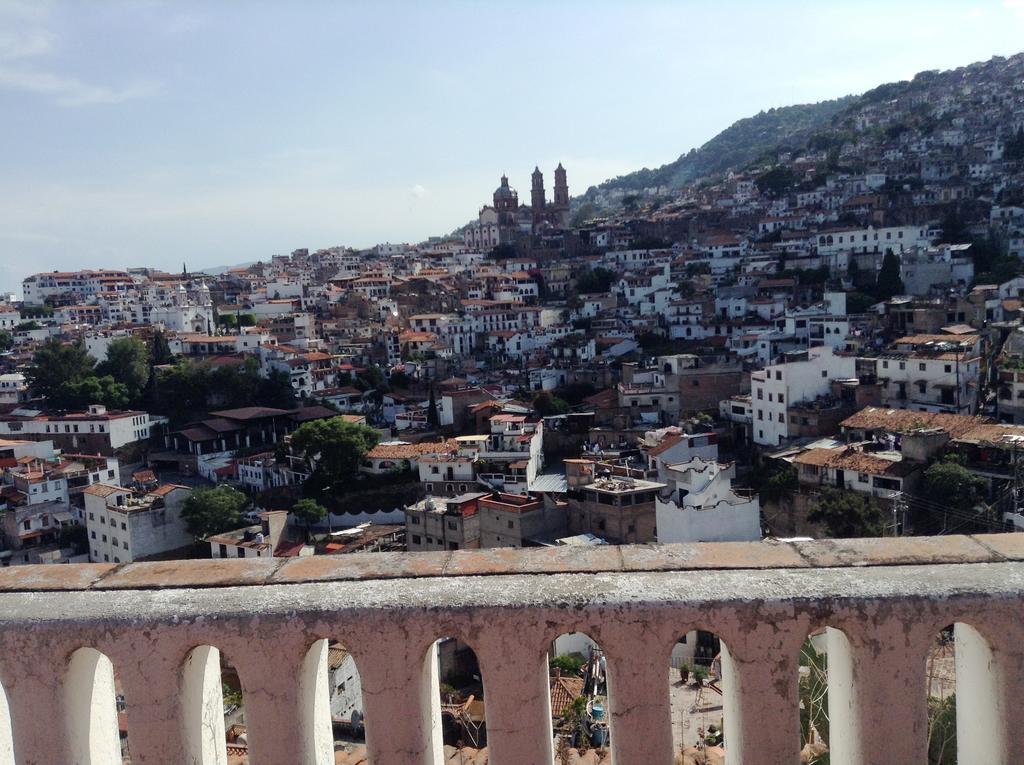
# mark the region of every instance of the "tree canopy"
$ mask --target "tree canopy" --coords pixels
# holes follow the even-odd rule
[[[563,399],[553,395],[547,391],[541,391],[533,400],[532,405],[535,410],[543,417],[569,413],[570,408],[569,404]]]
[[[213,407],[229,408],[254,405],[285,409],[295,406],[295,394],[286,373],[274,370],[265,378],[260,376],[259,366],[255,359],[250,358],[239,364],[215,366],[183,359],[157,373],[153,391],[153,411],[169,416],[176,425]]]
[[[94,373],[95,361],[88,353],[83,342],[79,340],[67,344],[57,338],[48,338],[34,354],[31,362],[25,372],[27,381],[35,394],[57,403],[62,386],[71,383],[79,383]]]
[[[217,487],[197,489],[186,499],[182,507],[181,516],[185,520],[187,529],[198,541],[211,535],[238,528],[243,525],[242,513],[249,501],[246,495],[233,487],[222,485]]]
[[[316,492],[336,487],[354,476],[365,454],[379,442],[379,433],[375,429],[359,424],[349,422],[339,416],[324,420],[317,420],[305,423],[295,430],[291,437],[291,447],[294,453],[306,459],[313,467],[313,473],[305,488],[309,496],[316,496]]]
[[[873,497],[869,497],[855,492],[829,488],[824,490],[816,506],[808,515],[808,521],[824,526],[829,537],[836,538],[874,537],[881,535],[883,528],[883,519],[880,509]]]
[[[312,525],[321,521],[327,516],[327,509],[321,504],[314,499],[306,498],[301,499],[292,507],[291,512],[295,517],[299,521],[306,527],[307,537],[308,539],[309,529]]]
[[[130,398],[134,399],[138,397],[146,386],[149,376],[149,353],[144,341],[133,336],[114,339],[107,348],[106,359],[96,367],[97,374],[111,377],[118,383],[125,387]]]
[[[616,279],[615,272],[601,267],[591,268],[581,268],[574,274],[576,287],[576,291],[581,294],[602,293],[608,292],[612,284]]]
[[[875,293],[878,299],[885,300],[903,293],[905,288],[900,276],[900,266],[899,259],[891,249],[887,249],[882,261],[882,265],[877,277]]]
[[[948,505],[969,510],[980,498],[980,493],[986,482],[962,465],[952,461],[934,463],[924,472],[923,492],[925,497],[936,500]]]

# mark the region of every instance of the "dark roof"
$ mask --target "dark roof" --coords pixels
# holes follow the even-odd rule
[[[232,420],[243,421],[288,415],[291,413],[287,410],[256,406],[209,412],[215,417],[220,417]]]
[[[316,405],[301,408],[295,411],[290,415],[290,419],[297,422],[305,422],[320,419],[327,419],[337,416],[338,412],[323,406]]]

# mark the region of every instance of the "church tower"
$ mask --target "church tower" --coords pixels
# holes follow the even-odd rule
[[[543,179],[543,174],[536,165],[532,175],[531,199],[532,217],[534,228],[544,221],[544,216],[546,203]]]
[[[570,201],[566,171],[560,162],[555,170],[554,198],[553,199],[552,210],[555,214],[553,217],[560,226],[564,227],[568,225],[569,217]]]
[[[515,239],[516,227],[516,219],[519,205],[517,192],[510,187],[507,176],[502,175],[500,185],[495,191],[493,196],[494,208],[498,218],[499,234],[499,239],[502,244],[511,242]]]

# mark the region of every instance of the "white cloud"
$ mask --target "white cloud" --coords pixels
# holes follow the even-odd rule
[[[0,87],[18,90],[52,97],[55,103],[61,106],[71,107],[107,104],[115,104],[148,96],[155,92],[155,85],[143,82],[121,87],[113,87],[86,83],[81,80],[31,68],[6,67],[0,66]]]
[[[156,89],[154,84],[147,82],[134,82],[127,85],[116,86],[88,83],[77,77],[56,72],[45,65],[47,57],[57,51],[57,37],[49,26],[51,22],[48,3],[42,2],[34,4],[9,0],[0,0],[0,88],[23,91],[49,97],[58,105],[68,107],[114,104],[151,95]]]
[[[1023,18],[1024,18],[1024,0],[1004,0],[1004,7],[1014,13]]]
[[[426,196],[427,192],[426,188],[420,184],[416,184],[411,188],[411,193],[415,198],[420,199]]]

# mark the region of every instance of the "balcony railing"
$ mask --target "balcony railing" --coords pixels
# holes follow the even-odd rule
[[[927,761],[928,715],[925,658],[937,632],[955,622],[959,761],[983,763],[1024,763],[1024,728],[1019,700],[1024,692],[1024,534],[991,536],[509,550],[442,553],[382,553],[275,560],[188,561],[140,564],[23,567],[0,570],[0,762],[37,765],[118,763],[114,714],[93,700],[111,695],[111,663],[121,680],[132,765],[224,762],[216,647],[230,657],[244,692],[252,765],[320,765],[333,762],[321,664],[324,638],[341,640],[354,655],[362,680],[369,761],[375,765],[439,765],[441,758],[436,666],[431,645],[442,636],[457,637],[475,649],[485,687],[489,756],[491,765],[553,765],[547,651],[556,635],[583,631],[601,643],[608,665],[612,756],[618,765],[671,765],[673,742],[666,668],[678,636],[694,629],[714,631],[723,641],[725,747],[730,764],[795,765],[799,760],[798,654],[808,634],[829,627],[830,752],[834,765],[920,763]]]

